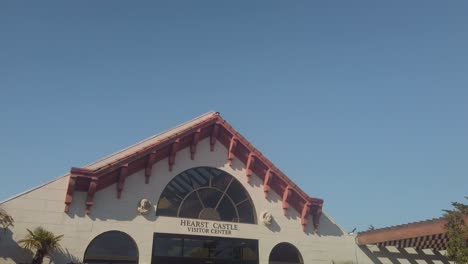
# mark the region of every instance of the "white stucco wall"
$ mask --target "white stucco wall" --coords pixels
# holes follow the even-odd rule
[[[225,171],[237,178],[249,193],[254,203],[257,215],[266,210],[272,213],[275,222],[269,227],[260,224],[239,224],[239,231],[227,237],[239,237],[259,240],[260,264],[266,264],[271,250],[279,242],[288,242],[296,246],[301,253],[305,263],[325,263],[351,261],[356,262],[356,253],[359,249],[355,245],[354,238],[341,230],[324,212],[317,235],[313,231],[311,218],[305,233],[300,223],[300,214],[293,209],[289,209],[287,217],[283,215],[280,196],[271,191],[267,200],[264,196],[262,181],[253,174],[250,185],[247,183],[244,164],[235,158],[232,167],[227,164],[227,150],[222,144],[217,143],[213,152],[209,150],[209,140],[203,140],[199,144],[195,159],[191,160],[188,148],[177,152],[176,162],[172,172],[169,172],[167,159],[160,161],[153,166],[150,183],[146,185],[143,171],[130,175],[126,180],[121,199],[117,199],[116,184],[96,193],[90,215],[85,215],[85,205],[86,193],[76,191],[69,213],[64,213],[64,199],[68,180],[66,176],[40,188],[8,201],[0,205],[4,209],[15,219],[15,226],[5,234],[0,234],[0,263],[18,263],[30,261],[31,256],[14,242],[24,237],[27,228],[32,229],[40,225],[57,235],[65,234],[61,244],[69,253],[52,256],[52,263],[65,263],[72,257],[82,259],[85,249],[92,239],[103,232],[111,230],[120,230],[130,235],[137,243],[140,256],[139,264],[151,264],[153,233],[157,232],[182,234],[187,233],[185,228],[180,226],[180,219],[167,217],[155,217],[155,208],[146,216],[138,215],[136,209],[138,202],[141,198],[148,198],[155,207],[163,189],[174,176],[187,169],[199,166],[211,166]],[[367,258],[359,253],[360,263],[373,263]]]

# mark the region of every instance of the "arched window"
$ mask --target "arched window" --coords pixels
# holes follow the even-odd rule
[[[248,223],[256,223],[256,216],[253,204],[247,192],[238,180],[229,174],[216,168],[204,167],[198,167],[184,171],[171,180],[162,193],[158,203],[156,215],[207,220]]]
[[[101,234],[94,238],[88,246],[84,256],[84,263],[89,264],[112,264],[116,263],[123,264],[138,264],[138,249],[136,244],[132,238],[125,233],[118,231],[110,231]]]
[[[297,248],[291,244],[283,242],[276,245],[272,250],[269,257],[269,264],[302,264],[303,260],[301,255]]]

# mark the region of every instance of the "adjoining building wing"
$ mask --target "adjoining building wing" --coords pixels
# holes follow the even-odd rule
[[[431,249],[439,251],[442,250],[446,250],[448,240],[444,226],[446,222],[442,217],[437,219],[434,219],[411,223],[362,232],[358,234],[357,239],[359,245],[364,245],[371,244],[379,246],[379,247],[392,246],[399,248]],[[468,216],[466,216],[466,221],[468,220]]]
[[[394,259],[419,259],[431,262],[434,261],[440,261],[444,263],[449,263],[443,253],[447,250],[449,239],[444,228],[446,220],[442,218],[428,220],[383,228],[358,233],[357,238],[357,243],[369,257],[377,258],[374,262],[379,263],[377,259],[379,257]],[[464,217],[465,224],[468,223],[468,215]],[[392,248],[394,251],[390,251],[386,248]],[[372,247],[374,250],[370,250]]]

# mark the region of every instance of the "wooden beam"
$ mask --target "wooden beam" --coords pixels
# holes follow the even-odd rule
[[[152,167],[156,160],[156,151],[152,151],[148,156],[147,161],[145,168],[145,183],[148,184],[152,173]]]
[[[68,186],[65,201],[65,207],[64,212],[68,212],[73,199],[73,197],[76,185],[77,176],[75,175],[70,175],[69,178]]]
[[[272,177],[272,173],[271,169],[268,169],[265,174],[264,179],[264,184],[263,188],[264,190],[265,198],[267,198],[271,187],[270,186],[271,181],[273,176]]]
[[[234,153],[235,148],[237,144],[237,140],[236,137],[233,136],[231,139],[228,152],[228,162],[231,167],[232,165],[232,163],[235,156]]]
[[[310,202],[306,202],[305,204],[304,202],[303,208],[301,214],[301,224],[303,228],[303,232],[304,231],[306,230],[306,226],[308,222],[308,215],[309,217],[311,203]]]
[[[285,217],[287,215],[287,211],[289,207],[289,200],[292,193],[292,187],[288,185],[284,190],[282,200],[282,206]]]
[[[176,154],[178,150],[178,146],[180,141],[180,139],[176,139],[171,145],[168,159],[169,171],[172,171],[173,167],[174,163],[175,165],[175,160]]]
[[[86,201],[86,214],[89,215],[90,213],[91,208],[93,205],[94,201],[94,196],[96,192],[97,187],[98,179],[97,177],[91,177],[91,178],[88,189]]]
[[[216,122],[213,126],[213,128],[210,137],[210,150],[213,151],[214,151],[214,147],[216,142],[219,131],[219,124],[217,123]]]
[[[252,169],[256,159],[255,153],[254,155],[253,152],[251,152],[248,157],[246,165],[246,170],[247,182],[250,183],[250,179],[252,175]]]
[[[123,190],[126,178],[128,175],[128,164],[126,164],[122,166],[121,165],[119,175],[117,179],[117,198],[119,199],[121,198],[121,194]]]
[[[193,134],[193,136],[192,141],[190,146],[191,160],[194,160],[197,148],[197,145],[200,139],[201,129],[197,129]]]

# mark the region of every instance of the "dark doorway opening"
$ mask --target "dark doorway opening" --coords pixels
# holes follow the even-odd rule
[[[272,250],[270,254],[269,260],[269,264],[303,264],[303,260],[301,255],[299,251],[296,247],[291,244],[284,242],[276,245]]]
[[[258,264],[258,240],[234,238],[200,236],[171,234],[155,233],[153,240],[152,264]]]
[[[88,246],[85,253],[83,260],[85,264],[138,264],[138,259],[139,255],[137,246],[134,240],[126,233],[119,231],[109,231],[101,234],[94,238]]]

